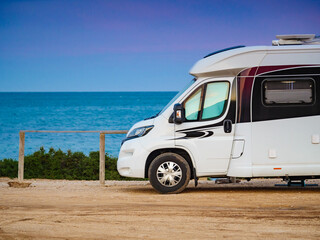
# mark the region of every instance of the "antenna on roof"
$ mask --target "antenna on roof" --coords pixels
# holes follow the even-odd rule
[[[272,43],[273,46],[288,45],[303,45],[316,44],[320,44],[320,38],[314,34],[296,34],[292,35],[276,35],[276,38],[280,40],[273,40]]]

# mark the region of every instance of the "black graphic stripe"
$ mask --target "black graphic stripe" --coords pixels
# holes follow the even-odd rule
[[[177,138],[176,138],[173,140],[182,139],[199,138],[199,139],[204,138],[206,138],[211,136],[215,133],[211,131],[202,131],[204,132],[200,131],[189,131],[184,132],[180,132],[186,135],[185,136]]]
[[[211,131],[207,131],[208,134],[204,136],[200,137],[201,138],[206,138],[212,136],[214,133]]]

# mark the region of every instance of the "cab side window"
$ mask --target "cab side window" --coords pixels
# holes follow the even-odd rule
[[[202,120],[216,118],[220,116],[223,112],[225,108],[226,104],[228,100],[229,90],[229,83],[227,82],[219,82],[215,83],[211,83],[207,84],[205,98],[202,115]]]
[[[225,111],[227,104],[229,95],[230,83],[225,81],[223,82],[216,82],[208,83],[203,85],[197,89],[185,100],[184,104],[186,120],[189,121],[205,120],[209,120],[217,118],[221,116]]]
[[[199,115],[201,108],[201,104],[202,88],[199,88],[188,98],[184,105],[185,107],[185,115],[187,120],[198,120]]]

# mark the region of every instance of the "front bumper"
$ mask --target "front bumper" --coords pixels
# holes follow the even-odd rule
[[[150,152],[145,149],[142,145],[141,145],[139,137],[135,139],[131,139],[127,141],[125,141],[121,147],[117,163],[117,169],[120,175],[123,176],[127,177],[144,178],[145,176],[145,166],[146,160]]]

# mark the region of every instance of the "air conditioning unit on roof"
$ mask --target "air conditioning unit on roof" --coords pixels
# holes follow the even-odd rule
[[[280,40],[273,40],[272,43],[273,46],[288,45],[301,45],[316,44],[320,44],[320,38],[314,34],[296,34],[292,35],[276,35],[276,38]]]

